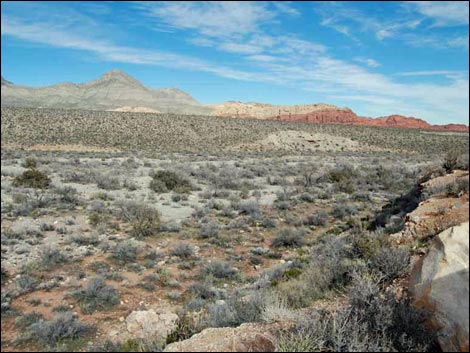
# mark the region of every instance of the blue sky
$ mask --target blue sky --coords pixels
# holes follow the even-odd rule
[[[324,102],[340,106],[348,106],[360,115],[376,117],[395,113],[422,118],[432,123],[469,123],[469,2],[139,2],[14,2],[2,1],[1,6],[1,71],[4,78],[18,84],[41,86],[66,81],[78,83],[91,80],[112,69],[121,69],[151,88],[176,87],[186,91],[203,103],[218,103],[229,100],[254,101],[275,104],[303,104]]]

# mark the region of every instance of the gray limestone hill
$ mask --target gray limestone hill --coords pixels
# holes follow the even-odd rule
[[[39,88],[13,84],[2,77],[1,86],[1,107],[57,108],[95,110],[123,110],[130,109],[137,112],[141,107],[145,111],[178,113],[183,114],[208,114],[213,110],[202,105],[187,93],[176,88],[151,89],[144,86],[140,82],[119,70],[113,70],[106,73],[96,80],[80,84],[67,82]]]

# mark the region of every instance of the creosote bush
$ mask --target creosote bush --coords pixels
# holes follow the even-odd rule
[[[191,183],[186,179],[180,175],[172,171],[163,170],[152,173],[152,180],[149,186],[151,190],[158,193],[162,193],[174,190],[179,193],[187,193],[191,191]]]
[[[49,187],[51,183],[51,179],[44,173],[34,168],[25,170],[22,174],[18,175],[20,176],[15,177],[12,184],[15,186],[22,186],[34,188],[39,189],[45,189]]]
[[[143,204],[139,204],[135,202],[122,202],[119,206],[120,208],[119,215],[131,224],[131,229],[130,234],[137,238],[141,238],[154,235],[158,233],[160,226],[160,216],[158,210],[150,206]]]

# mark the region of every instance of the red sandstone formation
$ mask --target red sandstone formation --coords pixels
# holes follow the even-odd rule
[[[432,125],[421,119],[397,115],[375,118],[361,117],[356,115],[353,111],[341,109],[342,110],[320,110],[304,114],[298,114],[282,115],[270,118],[285,121],[295,121],[311,123],[343,124],[376,126],[381,127],[392,127],[448,131],[458,131],[469,132],[469,127],[463,124]]]

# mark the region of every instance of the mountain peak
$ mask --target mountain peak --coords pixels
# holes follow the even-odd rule
[[[142,85],[139,81],[122,71],[118,69],[114,69],[107,72],[100,77],[97,81],[101,82],[114,81],[124,82],[124,83],[142,86]]]
[[[1,83],[2,85],[7,84],[11,84],[13,83],[3,78],[3,76],[1,76]]]

